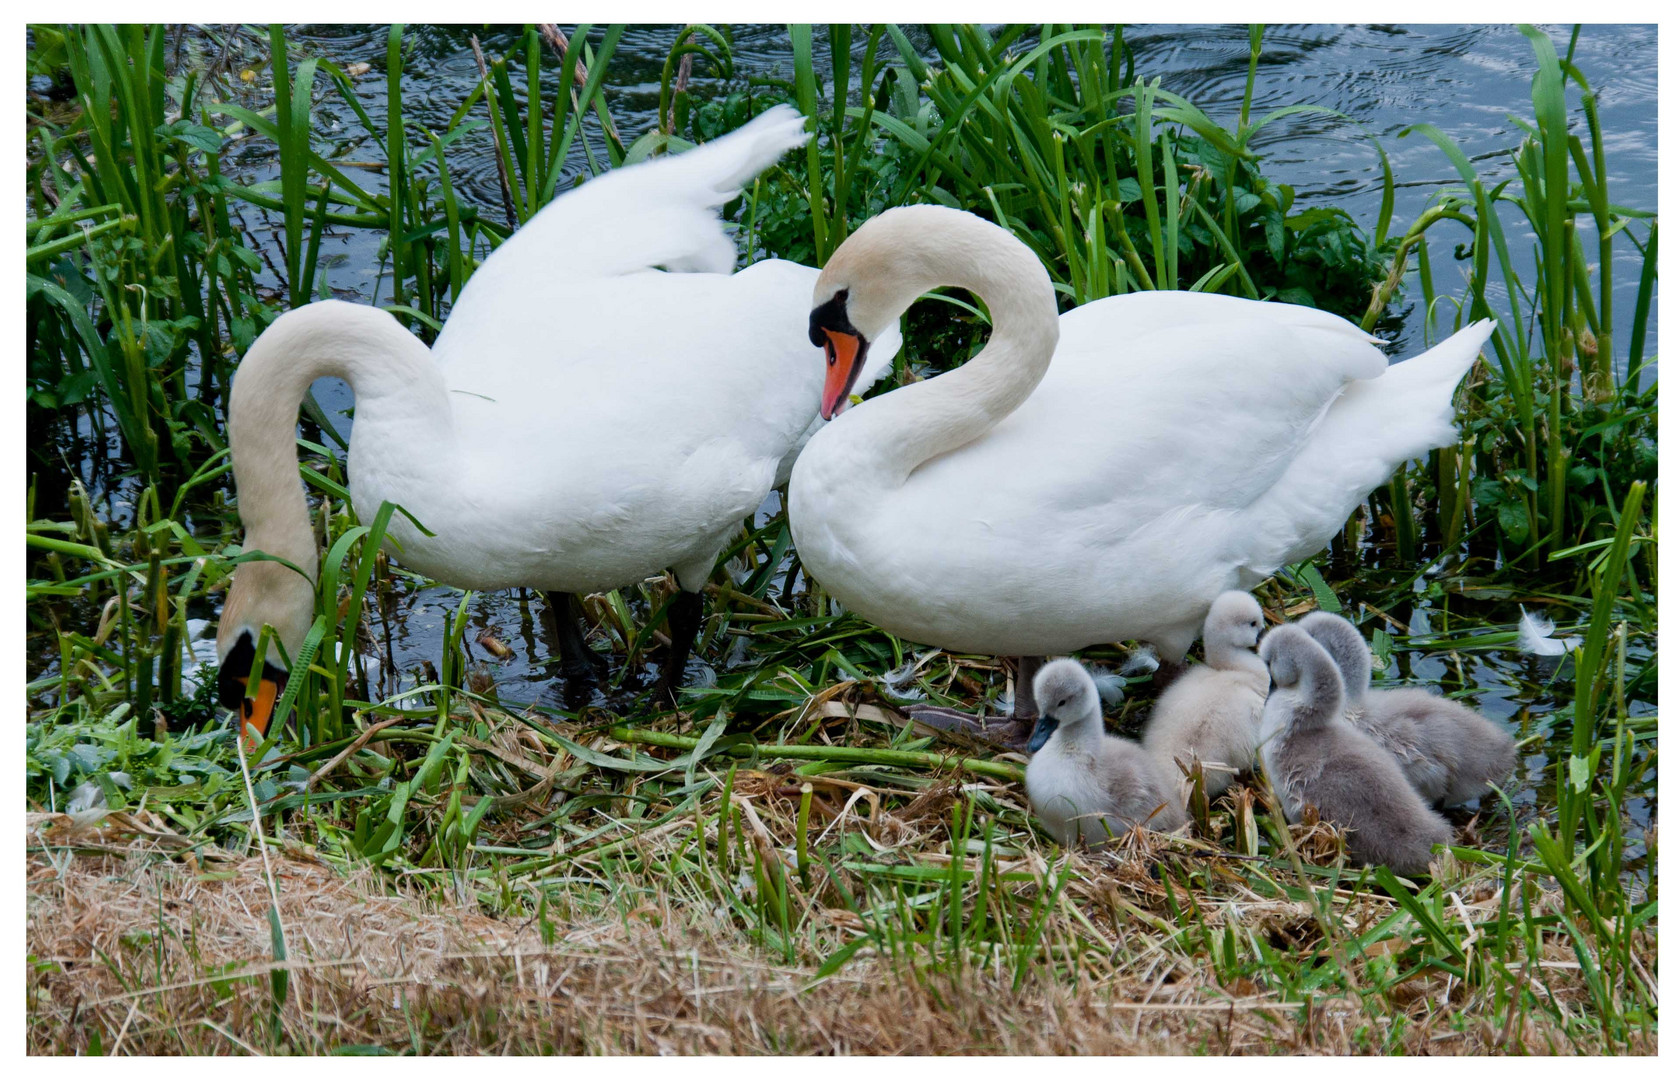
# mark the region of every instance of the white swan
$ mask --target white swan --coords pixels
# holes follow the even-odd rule
[[[223,701],[238,707],[263,623],[272,624],[287,654],[295,656],[311,622],[317,558],[294,445],[298,405],[314,379],[338,375],[350,384],[357,400],[348,467],[353,506],[365,522],[386,499],[400,505],[436,535],[426,537],[399,514],[389,524],[394,555],[410,569],[462,588],[493,590],[522,586],[547,591],[568,672],[581,675],[595,661],[570,611],[571,594],[620,586],[672,568],[683,591],[670,607],[672,650],[663,677],[667,694],[679,682],[700,613],[700,592],[725,542],[762,501],[817,421],[822,375],[802,314],[818,271],[772,259],[731,274],[737,253],[716,212],[745,182],[806,139],[803,116],[779,107],[733,133],[687,153],[608,173],[557,199],[500,246],[469,280],[431,350],[382,310],[334,301],[313,303],[279,317],[249,350],[235,378],[227,424],[246,548],[286,558],[309,574],[308,581],[275,562],[248,562],[237,571],[217,631]],[[247,726],[264,730],[285,663],[271,651]]]
[[[1191,788],[1183,770],[1198,760],[1203,764],[1203,790],[1210,799],[1227,789],[1234,775],[1252,769],[1259,744],[1260,723],[1270,682],[1268,670],[1255,651],[1263,628],[1263,610],[1249,593],[1234,590],[1217,596],[1205,620],[1203,636],[1206,663],[1187,670],[1163,692],[1152,711],[1141,744],[1176,782],[1181,801],[1187,801]]]
[[[1174,830],[1187,820],[1159,763],[1134,742],[1108,735],[1104,730],[1097,687],[1089,674],[1076,660],[1062,659],[1045,663],[1034,679],[1034,694],[1042,712],[1027,748],[1034,752],[1024,776],[1030,807],[1049,833],[1065,846],[1081,840],[1090,845],[1103,844],[1139,823],[1160,831]]]
[[[1406,778],[1394,757],[1343,718],[1345,699],[1339,669],[1318,641],[1297,625],[1282,625],[1267,633],[1259,654],[1269,668],[1273,684],[1262,718],[1262,756],[1266,774],[1289,822],[1298,822],[1306,805],[1316,806],[1321,818],[1349,830],[1348,849],[1357,860],[1370,864],[1387,864],[1400,874],[1426,873],[1433,845],[1450,843],[1453,833],[1445,819],[1428,808]]]
[[[1363,636],[1348,619],[1320,610],[1304,617],[1297,624],[1326,649],[1341,673],[1346,692],[1346,719],[1391,753],[1414,788],[1430,804],[1453,806],[1487,794],[1494,784],[1506,780],[1516,765],[1515,739],[1498,724],[1455,701],[1415,687],[1370,690],[1371,657]]]
[[[993,328],[985,351],[956,370],[866,401],[817,433],[795,464],[790,486],[791,527],[804,568],[846,607],[902,638],[955,650],[1008,656],[1071,652],[1094,643],[1136,638],[1154,643],[1165,661],[1181,661],[1213,599],[1228,588],[1250,588],[1281,564],[1305,559],[1324,545],[1363,498],[1402,461],[1453,441],[1451,393],[1490,333],[1491,322],[1470,327],[1424,355],[1390,367],[1369,336],[1341,318],[1309,308],[1197,293],[1143,292],[1096,301],[1058,317],[1050,280],[1030,251],[1004,230],[966,212],[929,205],[892,209],[867,222],[835,252],[816,283],[810,335],[828,351],[823,416],[839,412],[868,353],[919,295],[939,285],[962,286],[985,300]]]

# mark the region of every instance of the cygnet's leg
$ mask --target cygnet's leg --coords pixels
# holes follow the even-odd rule
[[[996,717],[978,716],[948,707],[929,705],[909,705],[903,710],[914,719],[938,730],[954,732],[987,740],[1015,750],[1024,748],[1038,716],[1038,710],[1032,690],[1032,682],[1045,660],[1040,656],[1015,658],[1016,669],[1013,712],[1009,715]]]
[[[564,592],[544,592],[544,598],[552,622],[561,659],[561,674],[568,681],[580,680],[590,682],[605,674],[610,666],[608,660],[588,646],[581,622],[579,606],[573,594]]]
[[[657,687],[658,697],[673,704],[677,701],[677,692],[683,683],[685,668],[703,616],[703,597],[701,593],[683,590],[676,593],[667,610],[667,628],[671,643],[665,666]]]

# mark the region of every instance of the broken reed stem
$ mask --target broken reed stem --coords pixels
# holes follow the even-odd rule
[[[886,750],[861,747],[777,744],[754,744],[728,747],[718,752],[738,757],[771,757],[839,763],[883,765],[935,770],[955,769],[1017,783],[1023,781],[1024,773],[1019,767],[998,761],[921,751]],[[614,726],[607,733],[618,741],[693,751],[701,741],[696,738],[637,728]]]
[[[505,166],[499,148],[493,156],[496,164],[505,214],[508,225],[516,229],[518,224],[513,205],[511,190]],[[485,100],[493,122],[497,119],[495,112],[495,105],[489,75],[480,44],[474,33],[469,39],[485,93]]]
[[[261,823],[261,816],[249,770],[242,732],[234,740],[249,804],[252,812],[252,825],[255,832],[264,868],[265,877],[282,947],[287,943],[283,924],[278,919],[280,904],[277,886]],[[284,950],[289,956],[289,949]]]

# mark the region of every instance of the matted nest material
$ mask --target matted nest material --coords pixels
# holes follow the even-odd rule
[[[1008,962],[934,971],[876,954],[855,914],[809,897],[811,917],[863,946],[835,976],[817,978],[824,955],[784,962],[731,916],[729,905],[656,876],[553,883],[539,917],[498,918],[474,904],[450,904],[451,890],[365,870],[342,873],[297,844],[270,850],[289,960],[276,964],[268,879],[261,857],[191,855],[138,819],[105,823],[97,834],[32,832],[27,865],[27,1040],[33,1053],[320,1053],[351,1046],[424,1053],[938,1053],[1081,1054],[1217,1052],[1349,1052],[1373,1020],[1356,999],[1316,998],[1307,1010],[1244,978],[1220,987],[1207,968],[1168,948],[1177,930],[1141,906],[1152,883],[1141,853],[1070,853],[1083,868],[1045,932],[1060,941],[1072,919],[1093,917],[1112,934],[1113,957],[1067,966],[1032,965],[1018,984]],[[1416,1001],[1395,1019],[1394,1033],[1408,1051],[1556,1050],[1563,1042],[1540,1014],[1512,1033],[1480,1009],[1441,1011],[1434,1001],[1465,995],[1442,976],[1419,972]],[[1207,921],[1310,930],[1292,903],[1250,894]],[[1579,999],[1584,990],[1546,975],[1547,985]],[[1461,916],[1484,921],[1496,899]],[[1041,856],[1027,851],[1019,859],[1044,871]]]
[[[1074,989],[1034,984],[1012,991],[1008,974],[972,973],[960,983],[894,978],[868,959],[820,983],[806,970],[779,967],[724,925],[669,897],[654,898],[621,918],[557,925],[553,945],[544,945],[540,928],[392,894],[370,873],[342,876],[326,865],[281,856],[273,861],[290,957],[287,996],[275,1022],[269,894],[260,857],[244,859],[208,878],[146,846],[125,855],[35,851],[29,859],[29,1045],[33,1053],[126,1052],[322,1052],[344,1044],[414,1048],[417,1031],[425,1052],[837,1053],[1161,1053],[1183,1045],[1184,1027],[1223,1012],[1198,999],[1173,1019],[1164,998],[1136,1010],[1115,1005],[1148,997],[1148,985]]]

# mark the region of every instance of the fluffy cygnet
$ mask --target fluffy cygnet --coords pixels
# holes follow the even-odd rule
[[[1461,704],[1418,688],[1370,691],[1371,657],[1362,635],[1347,619],[1325,612],[1313,612],[1297,624],[1322,645],[1340,670],[1346,690],[1346,718],[1394,755],[1412,786],[1431,804],[1455,805],[1488,793],[1491,783],[1506,780],[1515,765],[1515,740],[1498,725]]]
[[[1044,665],[1033,684],[1040,715],[1027,747],[1033,752],[1024,779],[1031,808],[1049,833],[1066,846],[1082,839],[1091,846],[1103,843],[1139,824],[1161,831],[1175,829],[1187,820],[1154,760],[1138,744],[1105,733],[1097,688],[1088,672],[1076,660],[1062,659]]]
[[[1184,772],[1197,759],[1203,763],[1204,789],[1210,799],[1228,787],[1234,774],[1252,769],[1269,679],[1266,668],[1254,651],[1264,624],[1261,606],[1246,592],[1229,591],[1216,598],[1204,622],[1203,635],[1206,663],[1186,671],[1160,696],[1143,737],[1143,745],[1165,774],[1176,782],[1180,805],[1186,803],[1191,786]]]
[[[1268,666],[1273,684],[1263,711],[1261,754],[1265,770],[1290,822],[1299,821],[1304,805],[1315,805],[1321,818],[1347,830],[1350,853],[1364,864],[1386,864],[1401,874],[1427,873],[1432,846],[1451,841],[1453,832],[1446,821],[1427,807],[1406,779],[1394,757],[1345,720],[1342,680],[1334,661],[1317,641],[1297,625],[1275,627],[1265,638],[1258,653]]]

